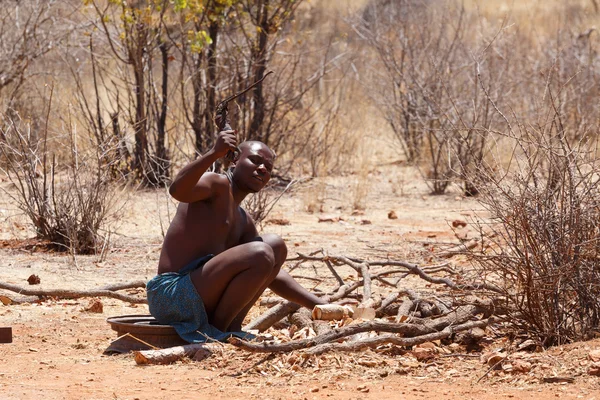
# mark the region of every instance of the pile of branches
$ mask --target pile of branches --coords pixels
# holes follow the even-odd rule
[[[288,261],[296,262],[289,268],[293,271],[307,262],[324,264],[335,282],[330,291],[319,293],[330,303],[344,304],[359,303],[354,309],[353,318],[343,317],[344,321],[328,321],[313,319],[315,313],[288,301],[266,298],[261,302],[271,306],[267,311],[245,326],[243,330],[263,332],[272,327],[280,327],[286,317],[290,324],[299,329],[305,329],[313,333],[297,339],[279,340],[268,334],[259,336],[260,340],[250,342],[231,337],[229,343],[248,352],[281,353],[300,351],[305,355],[318,355],[331,351],[354,351],[386,345],[412,346],[437,340],[453,341],[456,333],[470,331],[476,328],[484,328],[493,322],[497,309],[492,302],[476,297],[477,293],[500,293],[500,289],[490,284],[482,283],[462,283],[446,277],[432,276],[439,273],[454,274],[448,263],[423,267],[402,261],[382,260],[367,261],[356,258],[329,254],[321,250],[308,255],[302,254]],[[143,350],[135,353],[136,362],[140,364],[169,363],[186,356],[196,359],[198,351],[205,355],[215,344],[193,344],[160,350]],[[414,274],[430,285],[439,285],[446,288],[443,294],[402,288],[403,278]],[[348,267],[355,271],[358,277],[344,280],[338,270]],[[374,282],[392,289],[388,295],[381,296],[373,290]]]

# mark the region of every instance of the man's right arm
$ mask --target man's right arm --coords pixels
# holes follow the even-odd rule
[[[173,198],[181,202],[190,203],[206,199],[212,196],[213,189],[213,185],[219,177],[215,174],[207,174],[204,178],[203,176],[209,167],[216,161],[227,154],[228,150],[235,150],[237,142],[234,131],[225,131],[220,132],[214,147],[201,157],[185,166],[177,175],[169,188],[169,192]]]

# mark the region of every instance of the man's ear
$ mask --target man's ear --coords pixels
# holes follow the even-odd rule
[[[237,148],[234,152],[233,161],[232,159],[231,165],[235,166],[239,160],[241,155],[241,151],[238,149]]]

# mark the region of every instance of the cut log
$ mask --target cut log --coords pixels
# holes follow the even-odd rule
[[[339,320],[347,317],[351,314],[351,310],[349,307],[335,304],[327,304],[323,305],[317,305],[313,308],[312,313],[312,320],[323,320],[327,321],[332,320]]]
[[[222,344],[218,343],[199,343],[173,347],[164,349],[152,350],[144,350],[134,352],[135,362],[139,365],[148,365],[169,364],[187,357],[199,361],[209,356],[222,348]]]

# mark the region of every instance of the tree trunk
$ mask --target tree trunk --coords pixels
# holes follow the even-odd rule
[[[168,103],[168,78],[169,62],[168,45],[161,41],[159,44],[159,49],[161,53],[162,71],[161,102],[160,113],[158,117],[157,126],[156,151],[156,163],[155,168],[158,181],[157,184],[164,185],[168,179],[169,175],[169,156],[165,145],[166,135],[166,122]]]
[[[208,31],[210,37],[212,41],[207,50],[207,71],[206,94],[206,105],[204,113],[204,135],[206,139],[206,146],[211,148],[214,143],[215,137],[215,127],[213,117],[216,106],[216,95],[217,73],[217,44],[219,32],[219,24],[216,22],[211,22]]]
[[[252,60],[255,67],[255,71],[254,82],[263,78],[267,67],[267,50],[269,26],[268,16],[269,0],[264,0],[259,2],[257,9],[259,25],[258,26],[256,44],[253,48],[252,55]],[[267,134],[262,136],[260,131],[265,117],[265,103],[263,93],[263,84],[255,86],[253,93],[254,111],[250,128],[249,137],[259,138],[266,144],[268,144],[269,138]]]
[[[136,113],[134,125],[135,138],[134,169],[138,174],[138,176],[144,176],[145,172],[146,154],[148,146],[146,116],[146,99],[144,69],[144,52],[147,36],[147,26],[142,24],[137,24],[136,27],[137,38],[134,49],[130,49],[130,55],[135,77],[134,90],[136,105]]]

